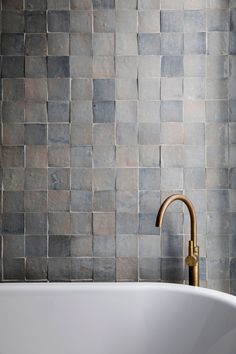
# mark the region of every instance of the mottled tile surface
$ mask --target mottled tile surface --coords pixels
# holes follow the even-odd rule
[[[189,234],[189,217],[180,202],[171,206],[162,230],[155,227],[156,215],[161,202],[170,194],[183,193],[191,198],[197,210],[199,242],[201,249],[201,279],[203,285],[236,294],[236,243],[235,239],[236,187],[236,16],[235,1],[179,0],[18,0],[10,1],[2,0],[1,67],[1,156],[2,166],[0,280],[5,281],[116,281],[158,281],[185,282],[186,275],[184,262]]]

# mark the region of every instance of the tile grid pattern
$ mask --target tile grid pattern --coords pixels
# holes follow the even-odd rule
[[[2,170],[3,182],[2,205],[2,280],[82,280],[111,281],[158,280],[182,282],[186,276],[183,259],[189,235],[189,219],[181,204],[170,207],[161,235],[154,225],[160,201],[173,192],[185,193],[194,201],[198,213],[201,254],[202,284],[218,289],[235,292],[235,237],[233,229],[235,201],[235,118],[234,75],[235,47],[235,2],[222,0],[138,0],[86,0],[62,0],[58,1],[18,0],[10,1],[2,0],[2,34],[1,38],[2,58]]]

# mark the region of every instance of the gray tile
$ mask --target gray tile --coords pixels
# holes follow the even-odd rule
[[[19,10],[23,9],[23,0],[15,0],[8,2],[10,1],[4,0],[2,2],[2,8],[5,10]]]
[[[94,32],[107,33],[111,33],[115,32],[115,23],[116,25],[115,17],[115,13],[114,11],[98,10],[99,11],[94,11],[93,18],[93,24]]]
[[[47,233],[47,214],[43,213],[26,213],[25,216],[25,234],[28,235],[46,235]]]
[[[159,9],[160,7],[160,0],[138,0],[138,9]]]
[[[95,168],[94,171],[93,183],[94,189],[95,191],[114,190],[115,188],[115,169],[113,168],[105,168],[101,169],[99,168]]]
[[[206,28],[206,16],[205,11],[197,10],[192,10],[194,11],[189,10],[184,12],[184,28],[185,32],[205,32]]]
[[[71,150],[71,167],[92,167],[92,151],[91,147],[84,147],[80,146],[82,147],[72,147]]]
[[[162,240],[162,253],[163,257],[183,257],[183,236],[181,235],[177,235],[171,236],[169,237],[165,235]]]
[[[115,281],[115,259],[113,258],[95,258],[94,261],[94,281],[104,281],[102,282],[111,281]]]
[[[23,79],[4,79],[3,82],[3,99],[7,101],[11,101],[22,100],[25,98],[25,90],[24,83]]]
[[[131,234],[137,234],[138,230],[138,214],[126,213],[122,213],[120,212],[116,214],[116,234],[126,235]]]
[[[133,258],[129,257],[131,258],[117,258],[116,261],[116,278],[118,281],[121,280],[137,281],[138,279],[138,260],[137,258]]]
[[[3,239],[4,258],[8,258],[9,259],[11,258],[24,257],[24,237],[19,237],[19,235],[14,236],[6,235],[8,236],[4,236]]]
[[[70,186],[70,170],[67,168],[49,168],[48,171],[48,188],[51,190],[69,190]]]
[[[161,104],[161,121],[164,122],[179,122],[183,121],[183,103],[180,101],[162,101]]]
[[[25,29],[26,33],[45,33],[46,31],[46,12],[40,11],[26,11],[25,14]]]
[[[113,191],[96,191],[95,193],[94,191],[93,202],[93,210],[96,211],[107,211],[107,212],[116,210],[115,209],[115,192]]]
[[[92,122],[93,118],[92,103],[92,101],[89,101],[81,100],[79,101],[72,101],[71,105],[71,109],[70,116],[71,122],[78,123],[87,123]],[[97,103],[98,105],[101,103]],[[102,102],[101,105],[103,104]]]
[[[94,146],[93,149],[93,159],[94,167],[113,167],[115,163],[115,146],[106,146],[100,145],[98,146]]]
[[[115,80],[113,79],[97,79],[93,80],[93,99],[96,101],[113,101],[115,98]]]
[[[117,33],[137,33],[138,31],[138,25],[137,27],[138,22],[137,11],[129,10],[128,11],[124,10],[120,11],[121,10],[117,10],[116,13],[116,29]],[[140,21],[139,24],[140,26]]]
[[[1,51],[2,55],[24,55],[24,35],[19,33],[18,34],[8,33],[3,33],[1,37]]]
[[[20,101],[12,101],[7,102],[3,102],[2,105],[2,118],[3,122],[8,123],[20,123],[24,121],[24,113],[25,115],[24,109],[25,107],[24,102]]]
[[[72,234],[91,235],[92,233],[92,214],[90,213],[72,213],[71,216],[71,232]]]
[[[26,57],[25,60],[25,76],[29,78],[40,78],[47,77],[47,72],[46,57],[42,57],[39,56],[35,57]]]
[[[148,144],[154,145],[159,144],[160,140],[160,124],[150,123],[140,123],[139,126],[139,132],[138,141],[140,145],[150,145]]]
[[[136,237],[133,235],[117,235],[116,240],[116,253],[118,257],[137,257],[138,253],[138,246],[137,237]]]
[[[232,275],[232,267],[229,267],[229,260],[225,258],[222,258],[218,259],[208,259],[207,262],[207,266],[209,279],[228,279],[230,272]]]
[[[72,0],[70,1],[71,9],[74,10],[88,10],[92,9],[92,0]]]
[[[208,31],[228,31],[229,29],[229,24],[230,20],[229,15],[229,10],[225,10],[211,9],[213,10],[208,10],[207,17],[208,26]],[[233,22],[233,18],[231,18],[232,23]],[[233,24],[234,23],[230,24],[233,25]]]
[[[30,101],[45,102],[47,99],[47,79],[45,78],[28,78],[26,79],[25,80],[25,95],[26,99]]]
[[[69,128],[69,124],[50,124],[48,127],[48,145],[61,144],[68,144],[70,141],[70,135]]]
[[[168,146],[161,146],[161,166],[164,167],[179,167],[183,166],[183,159],[184,161],[183,152],[183,147],[180,145],[170,145]]]
[[[138,211],[138,192],[136,191],[117,191],[116,194],[116,210],[117,212],[130,213],[137,213]]]
[[[71,241],[71,237],[69,236],[51,235],[49,238],[49,257],[66,257],[70,256]]]
[[[149,190],[147,191],[154,190],[158,190],[160,187],[160,169],[158,168],[141,168],[139,172],[139,188],[142,190]]]
[[[14,147],[3,147],[2,150],[2,167],[23,167],[24,165],[24,148],[22,147],[16,147],[12,146]]]
[[[43,123],[47,121],[47,109],[46,102],[39,102],[31,101],[27,101],[25,104],[25,121],[31,123]]]
[[[161,34],[161,54],[164,55],[181,55],[183,54],[184,46],[184,38],[182,33],[173,33],[175,32],[169,33],[167,32],[166,34],[165,32]]]
[[[69,9],[70,5],[70,1],[68,0],[47,0],[47,5],[48,9],[59,10],[65,10]]]
[[[70,32],[87,33],[91,33],[92,31],[92,14],[88,11],[71,11],[70,14],[70,21],[69,19],[70,27]],[[69,31],[66,28],[65,32]]]
[[[92,55],[92,35],[88,33],[78,33],[74,34],[71,34],[70,37],[70,54],[73,55],[83,55],[88,56]]]
[[[71,262],[70,258],[49,258],[48,263],[48,280],[51,281],[66,281],[70,280],[71,272]]]
[[[48,99],[54,101],[59,101],[57,100],[65,101],[70,99],[70,80],[65,78],[58,78],[54,79],[48,79]]]
[[[27,190],[47,190],[47,170],[44,168],[29,168],[25,170],[25,183],[24,188]]]
[[[186,189],[205,189],[205,169],[203,168],[185,168],[184,171],[184,185]]]
[[[48,33],[48,54],[51,55],[57,55],[62,56],[69,55],[69,34],[67,33]]]
[[[43,145],[28,145],[26,148],[26,167],[29,168],[47,168],[48,164],[47,147]]]
[[[116,143],[119,145],[135,145],[137,144],[138,128],[137,124],[135,123],[119,123],[116,127]]]
[[[49,56],[47,61],[48,75],[49,78],[62,78],[69,77],[69,57],[67,56],[60,56],[52,57],[54,56]]]
[[[200,32],[198,33],[188,33],[184,34],[184,53],[187,54],[205,54],[206,52],[206,33],[204,32]]]
[[[70,110],[69,103],[67,102],[48,102],[48,121],[51,122],[69,122],[69,116]]]
[[[36,257],[38,258],[27,258],[26,263],[26,279],[29,280],[46,280],[47,276],[47,259],[45,258],[40,258]]]
[[[139,261],[139,274],[141,279],[146,280],[160,280],[160,268],[161,263],[160,259],[156,258],[140,258]]]
[[[161,259],[161,278],[162,280],[176,282],[183,281],[184,277],[184,271],[183,260],[178,258],[165,258]]]
[[[22,11],[2,11],[2,31],[6,33],[23,33],[24,31],[25,25],[24,12]]]
[[[3,56],[2,61],[2,77],[11,78],[19,78],[24,76],[24,57],[22,56]]]
[[[113,101],[105,101],[101,102],[94,102],[93,107],[93,118],[95,123],[106,123],[113,122],[115,119],[115,102]]]
[[[48,14],[48,31],[51,32],[69,32],[70,28],[70,15],[69,11],[49,11]]]
[[[51,211],[69,211],[70,207],[70,191],[64,190],[49,190],[48,193],[48,210]]]
[[[3,216],[3,235],[23,235],[24,233],[24,214],[22,213],[5,213]]]
[[[147,235],[143,236],[140,236],[139,239],[139,257],[142,258],[159,258],[161,253],[161,241],[160,236],[152,235]]]
[[[100,212],[98,213],[93,213],[93,229],[94,235],[101,236],[110,236],[115,234],[115,213],[113,212]]]
[[[71,209],[72,211],[83,212],[87,212],[92,211],[92,192],[88,191],[82,191],[72,190],[71,193]]]
[[[68,212],[58,212],[56,213],[49,213],[48,218],[49,230],[49,234],[54,235],[70,235],[71,228],[70,225],[70,213]]]
[[[37,56],[45,56],[47,53],[47,43],[46,34],[26,34],[25,39],[25,53],[26,55]]]
[[[71,188],[77,190],[91,190],[92,188],[92,173],[91,169],[82,168],[78,169],[73,169],[75,168],[71,169]]]
[[[92,258],[72,258],[71,261],[71,278],[77,280],[90,280],[92,279],[93,269],[93,262]]]
[[[96,236],[95,238],[94,236],[93,247],[94,257],[114,257],[115,255],[115,239],[114,237],[100,236]]]
[[[73,257],[91,257],[93,252],[93,240],[91,236],[86,236],[88,235],[84,236],[73,236],[71,237],[70,248],[70,255]]]
[[[3,130],[3,134],[2,141],[4,145],[24,145],[24,125],[22,124],[5,124],[2,126]]]
[[[25,253],[26,257],[46,257],[47,255],[47,236],[27,236],[25,242]]]
[[[115,0],[92,0],[94,10],[95,9],[114,9],[115,7]]]
[[[183,76],[184,72],[183,61],[183,57],[181,56],[163,56],[161,62],[161,71],[162,77],[166,77],[164,76],[170,77],[174,77]]]
[[[46,10],[46,0],[26,0],[25,6],[27,10]]]
[[[26,124],[25,127],[25,144],[30,145],[45,145],[47,141],[47,126],[44,124]]]
[[[224,32],[209,32],[207,36],[207,44],[208,42],[207,54],[214,55],[227,55],[228,51],[228,47],[230,52],[231,53],[235,52],[235,48],[236,43],[234,37],[232,33]]]
[[[23,192],[13,191],[4,191],[3,194],[3,213],[22,212],[24,211],[24,203]]]
[[[139,33],[138,36],[138,54],[141,55],[159,55],[160,53],[160,34],[152,33]]]
[[[139,224],[138,233],[142,235],[158,235],[159,233],[159,229],[155,227],[156,219],[156,211],[155,214],[139,214]]]
[[[5,259],[3,265],[3,278],[7,280],[24,280],[25,278],[25,259],[23,258],[8,258],[10,259]]]
[[[113,124],[94,124],[93,127],[93,145],[105,145],[103,144],[110,145],[115,145],[115,125]]]
[[[140,33],[156,33],[160,32],[160,11],[152,9],[152,10],[139,11],[139,15],[138,20],[139,27],[138,28]]]
[[[46,190],[45,192],[39,191],[41,192],[35,191],[25,191],[24,194],[24,210],[27,212],[34,212],[46,211],[47,209],[47,194]]]
[[[140,146],[139,149],[139,156],[140,166],[145,167],[158,167],[160,164],[160,150],[159,146],[150,146],[146,145],[144,146]]]
[[[163,11],[165,10],[161,11],[161,32],[183,32],[183,23],[184,25],[183,16],[183,12],[181,11]]]

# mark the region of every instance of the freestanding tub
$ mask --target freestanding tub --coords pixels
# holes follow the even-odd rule
[[[0,354],[7,354],[176,354],[236,354],[236,298],[216,291],[180,285],[149,283],[75,283],[59,283],[55,284],[0,284]]]

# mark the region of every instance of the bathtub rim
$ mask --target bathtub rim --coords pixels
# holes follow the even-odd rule
[[[0,292],[17,291],[23,292],[34,291],[70,291],[75,290],[83,291],[87,290],[94,291],[107,291],[111,290],[122,291],[128,290],[135,291],[155,290],[166,291],[196,295],[207,298],[216,300],[232,306],[236,308],[236,296],[230,294],[215,290],[201,287],[196,287],[183,284],[179,284],[159,282],[11,282],[7,283],[0,283]]]

